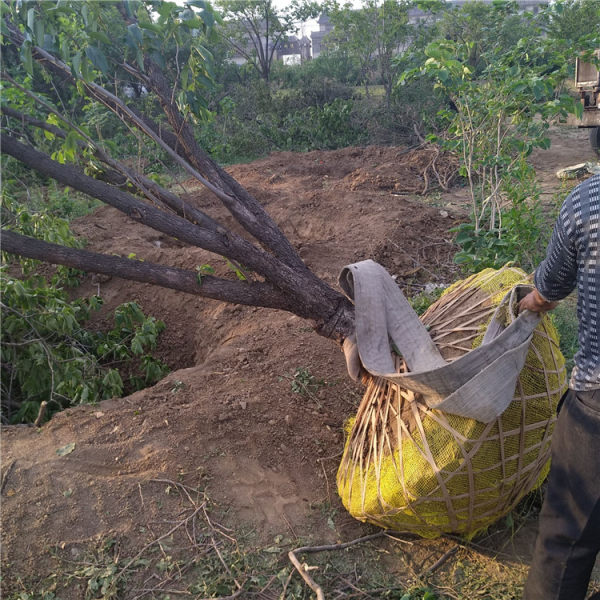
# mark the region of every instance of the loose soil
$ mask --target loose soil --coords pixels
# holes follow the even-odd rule
[[[250,543],[257,550],[287,540],[288,547],[351,540],[374,530],[353,520],[342,508],[335,491],[335,472],[342,448],[344,421],[355,412],[362,388],[348,380],[340,348],[314,333],[310,324],[289,313],[224,304],[134,282],[86,276],[77,295],[100,294],[106,305],[98,324],[121,302],[136,300],[145,311],[167,323],[156,353],[173,371],[155,386],[129,396],[63,411],[40,429],[15,425],[2,428],[3,586],[5,594],[35,590],[64,564],[86,564],[83,557],[108,539],[118,541],[120,555],[132,558],[162,531],[156,520],[177,522],[180,483],[205,493],[215,514],[230,533],[251,532]],[[370,147],[301,154],[277,153],[249,164],[232,166],[229,172],[258,198],[317,275],[333,285],[343,265],[370,257],[383,264],[410,295],[422,290],[427,283],[448,283],[460,276],[450,259],[455,250],[449,229],[466,218],[466,190],[456,185],[447,193],[439,188],[428,150]],[[73,224],[76,232],[88,240],[88,249],[188,268],[209,263],[224,275],[229,269],[213,254],[187,246],[127,219],[112,208],[105,207]],[[458,553],[475,563],[491,557],[496,579],[510,567],[518,585],[524,576],[535,530],[535,520],[515,532],[499,529]],[[585,131],[561,128],[553,133],[553,147],[532,157],[549,202],[562,188],[554,173],[557,168],[593,159]],[[452,544],[448,539],[433,541],[413,540],[410,547],[382,541],[376,558],[405,585],[421,581],[416,575],[435,562]],[[213,198],[189,180],[177,190],[231,227],[236,227]],[[85,582],[75,579],[54,590],[59,598],[84,598]],[[314,379],[296,377],[300,381],[313,384],[305,395],[292,392],[291,381],[297,369],[306,369]],[[282,586],[266,588],[258,597],[275,598],[281,594]],[[435,156],[437,171],[443,175],[449,159]],[[126,585],[119,597],[141,597]],[[71,452],[60,457],[56,450],[75,444]]]

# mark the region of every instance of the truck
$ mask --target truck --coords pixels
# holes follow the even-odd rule
[[[573,117],[567,122],[578,127],[590,129],[590,144],[595,151],[600,154],[600,73],[598,62],[588,62],[579,57],[576,58],[575,81],[575,88],[580,98],[583,109],[583,113],[580,119]],[[600,48],[593,53],[597,60],[600,61]]]

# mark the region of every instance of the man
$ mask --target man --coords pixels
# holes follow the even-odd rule
[[[595,175],[576,187],[563,203],[545,259],[536,270],[534,278],[535,289],[520,301],[519,308],[539,312],[549,311],[576,287],[578,294],[579,346],[568,392],[559,406],[559,416],[552,440],[552,461],[545,498],[539,519],[539,531],[531,567],[524,591],[524,600],[584,600],[595,561],[600,548],[600,334],[599,330],[600,304],[600,175]],[[594,600],[600,600],[600,594],[594,594]]]

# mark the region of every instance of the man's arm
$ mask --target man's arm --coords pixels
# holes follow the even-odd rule
[[[555,226],[552,237],[547,249],[546,257],[535,271],[534,280],[535,289],[519,302],[519,311],[527,309],[536,312],[544,312],[552,309],[557,305],[557,301],[567,296],[576,287],[577,269],[577,253],[574,241],[567,228],[567,216],[566,205],[571,199],[567,198]]]

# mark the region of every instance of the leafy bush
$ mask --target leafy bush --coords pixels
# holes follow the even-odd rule
[[[278,105],[279,100],[274,100],[271,109],[260,112],[248,106],[245,101],[238,105],[232,99],[228,113],[222,112],[220,116],[211,122],[204,125],[198,134],[200,143],[218,161],[229,163],[255,158],[275,150],[304,151],[319,149],[331,149],[364,143],[365,139],[364,124],[358,119],[354,109],[354,101],[337,98],[333,102],[320,106],[310,106],[288,112],[284,110],[280,111]]]
[[[527,271],[532,270],[539,262],[543,256],[542,249],[547,239],[543,222],[540,205],[528,206],[523,202],[514,204],[500,213],[501,226],[490,229],[481,229],[477,231],[473,222],[463,223],[453,229],[457,234],[454,241],[462,249],[454,255],[454,262],[462,266],[470,273],[486,268],[499,268],[509,262],[517,264]]]
[[[95,331],[86,326],[92,313],[101,307],[102,299],[98,297],[70,301],[62,286],[77,286],[80,272],[66,267],[57,267],[49,280],[36,273],[39,262],[21,258],[18,263],[5,264],[0,267],[0,304],[2,323],[0,342],[2,421],[13,422],[34,422],[39,412],[41,403],[46,401],[49,414],[75,404],[92,402],[140,389],[157,381],[166,373],[167,367],[148,353],[156,347],[157,337],[165,327],[162,322],[143,314],[138,305],[132,302],[120,306],[115,311],[113,328],[107,332]],[[73,236],[66,221],[44,211],[33,213],[11,198],[6,198],[2,210],[2,225],[23,234],[71,247],[81,247],[83,243]],[[21,268],[20,277],[15,274]]]
[[[31,422],[36,419],[42,401],[46,401],[51,413],[75,404],[93,402],[143,388],[154,383],[166,373],[167,367],[147,353],[155,347],[158,335],[165,328],[163,323],[145,315],[134,301],[116,308],[114,328],[107,332],[93,331],[85,327],[92,311],[98,310],[103,303],[99,297],[69,301],[66,293],[60,288],[49,286],[42,277],[34,276],[24,280],[11,276],[5,266],[0,274],[1,309],[3,326],[0,336],[0,354],[2,366],[2,418],[10,422]]]
[[[354,127],[352,121],[352,113],[353,105],[352,101],[345,101],[341,99],[337,99],[332,102],[321,107],[312,107],[289,114],[269,132],[270,138],[277,142],[278,147],[289,150],[333,149],[360,143],[363,133]]]

